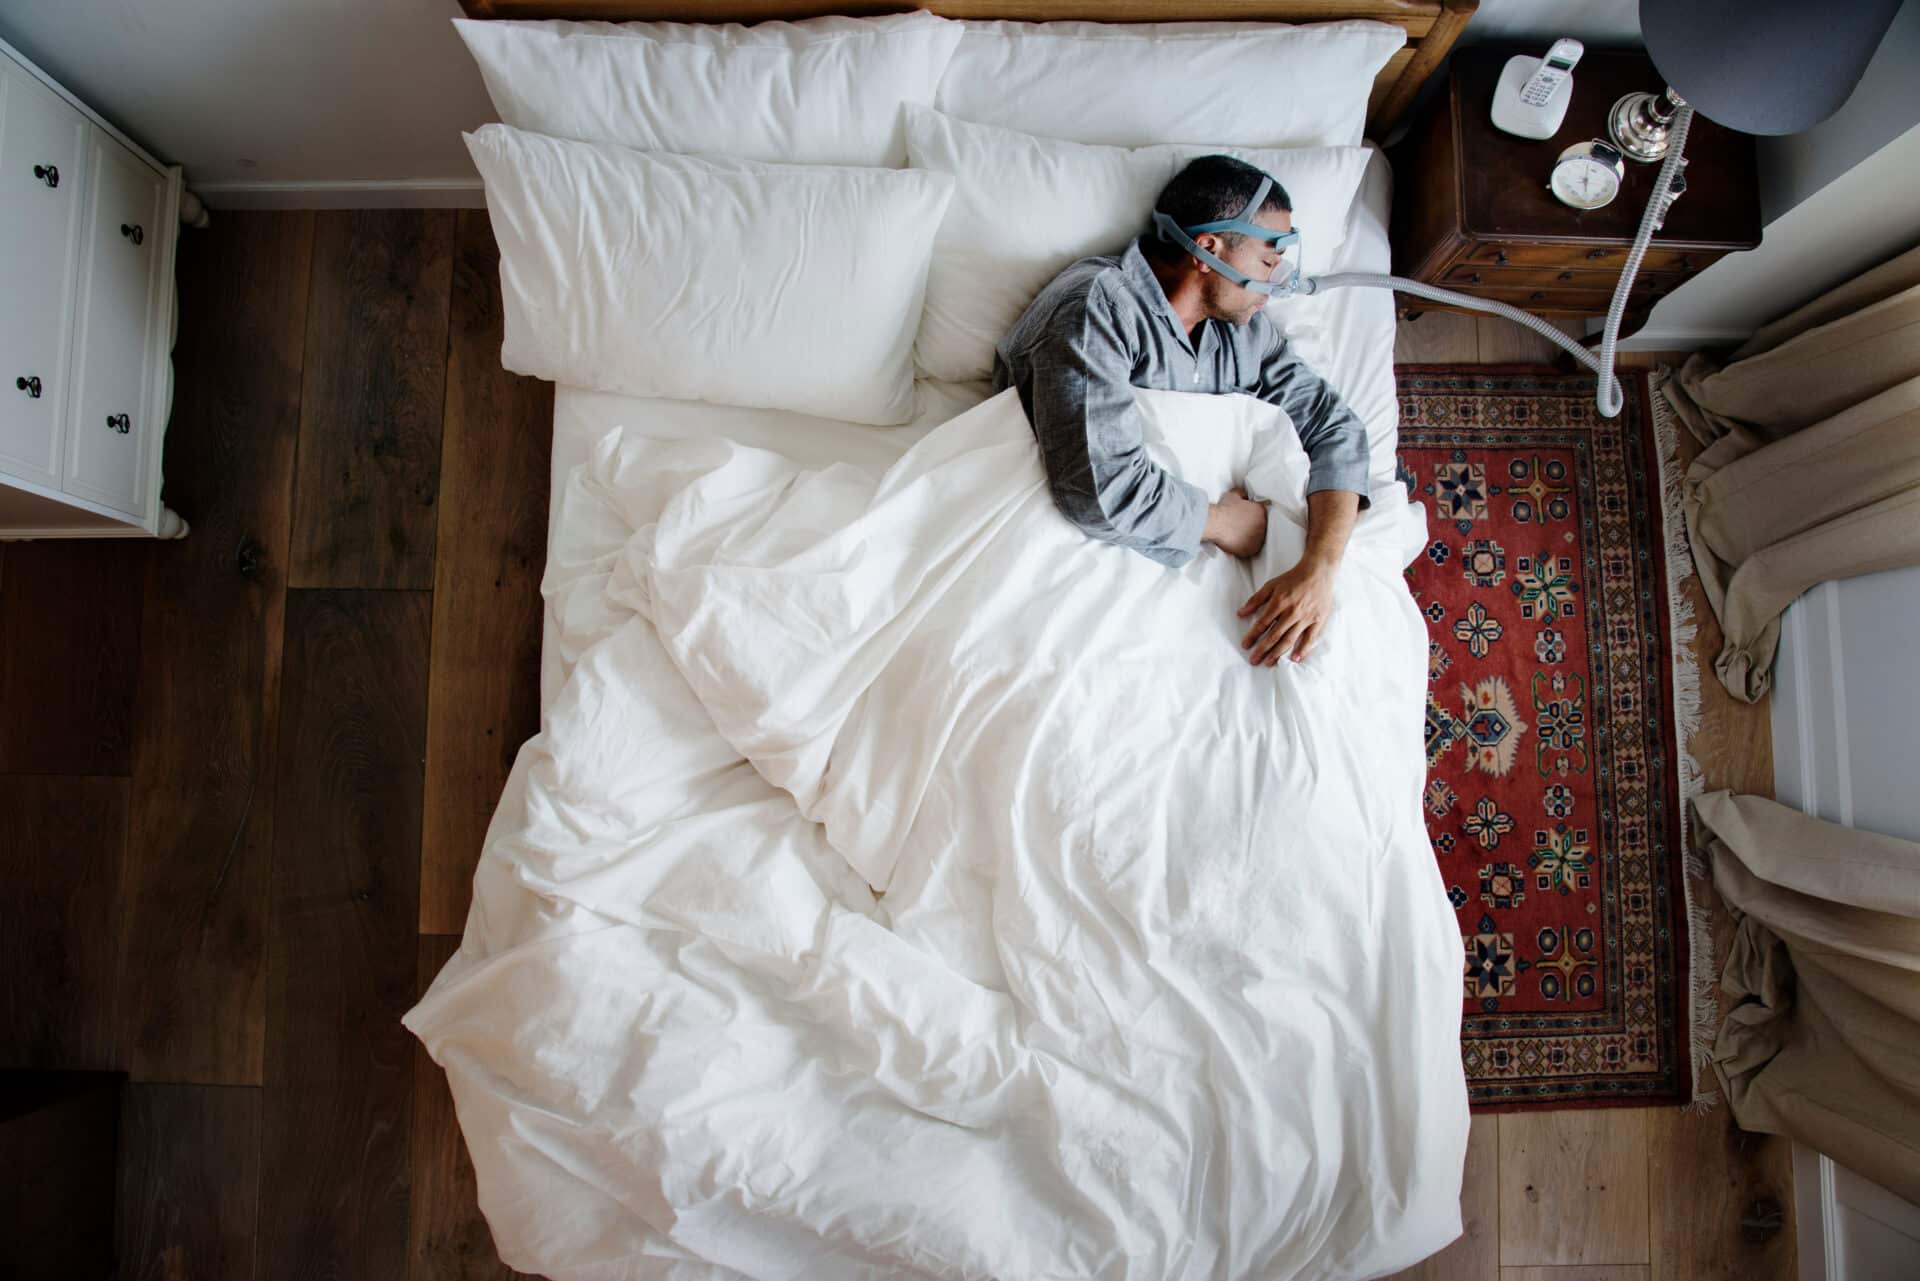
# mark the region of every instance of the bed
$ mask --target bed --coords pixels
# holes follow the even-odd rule
[[[1341,571],[1341,611],[1315,659],[1274,674],[1232,654],[1232,606],[1300,551],[1304,457],[1283,415],[1248,398],[1142,393],[1152,450],[1197,484],[1242,483],[1275,505],[1269,546],[1251,566],[1210,550],[1177,574],[1086,540],[1051,512],[1018,400],[980,379],[926,377],[938,357],[917,346],[908,400],[888,424],[687,395],[685,357],[660,356],[667,395],[636,395],[625,371],[556,387],[540,734],[522,750],[486,840],[463,946],[405,1021],[447,1072],[495,1242],[507,1264],[560,1279],[1385,1277],[1455,1238],[1468,1113],[1458,1051],[1459,937],[1420,819],[1426,639],[1400,571],[1426,545],[1424,519],[1395,474],[1391,296],[1348,290],[1292,303],[1285,330],[1369,426],[1372,500]],[[1339,203],[1343,231],[1321,270],[1386,270],[1390,172],[1369,145]],[[1375,129],[1444,47],[1465,11],[1429,5],[1422,49],[1394,53],[1366,100]],[[570,372],[593,335],[541,347],[509,329],[507,361]],[[540,169],[544,145],[507,138],[498,173]],[[497,228],[516,217],[479,150]],[[726,395],[759,382],[806,381],[734,368]],[[1315,18],[1311,6],[1263,5],[1256,17]],[[824,404],[853,404],[829,379]]]

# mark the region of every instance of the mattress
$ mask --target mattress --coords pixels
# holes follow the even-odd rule
[[[624,426],[661,439],[720,437],[779,452],[805,464],[851,463],[884,470],[933,429],[990,396],[987,383],[945,383],[923,379],[917,385],[916,418],[904,427],[877,427],[806,416],[792,412],[618,395],[561,385],[556,388],[551,471],[549,549],[553,546],[566,480],[608,433]],[[1395,320],[1391,294],[1384,289],[1345,289],[1285,303],[1285,314],[1270,309],[1309,366],[1339,392],[1368,428],[1373,488],[1394,480],[1398,413],[1393,371]],[[1387,273],[1390,268],[1391,169],[1383,155],[1369,143],[1373,154],[1348,216],[1347,234],[1330,270]],[[543,627],[542,707],[549,703],[563,679],[555,641],[556,621],[550,612]]]

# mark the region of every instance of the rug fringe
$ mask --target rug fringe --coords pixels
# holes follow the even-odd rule
[[[1678,457],[1678,419],[1662,391],[1673,370],[1662,365],[1649,376],[1649,400],[1659,464],[1672,652],[1673,686],[1680,797],[1680,837],[1689,957],[1689,1047],[1693,1080],[1689,1112],[1705,1112],[1719,1103],[1719,1093],[1706,1084],[1712,1080],[1712,1049],[1719,1025],[1718,989],[1713,970],[1713,940],[1710,908],[1702,896],[1711,869],[1693,846],[1689,806],[1704,788],[1704,776],[1690,746],[1701,720],[1701,671],[1693,649],[1698,630],[1691,601],[1682,586],[1694,570],[1682,507],[1683,472]]]

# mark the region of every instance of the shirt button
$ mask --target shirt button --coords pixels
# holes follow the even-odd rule
[[[1193,375],[1193,383],[1198,384],[1200,380],[1200,372],[1196,369]]]

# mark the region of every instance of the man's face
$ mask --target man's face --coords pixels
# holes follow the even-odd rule
[[[1203,277],[1203,303],[1210,318],[1233,324],[1246,324],[1269,301],[1268,296],[1245,288],[1228,280],[1217,272],[1209,271]],[[1229,247],[1225,236],[1205,232],[1195,241],[1248,277],[1257,280],[1269,280],[1281,260],[1280,251],[1273,246],[1248,236],[1241,236]],[[1287,211],[1262,210],[1253,220],[1256,225],[1278,232],[1292,230],[1291,214]]]

